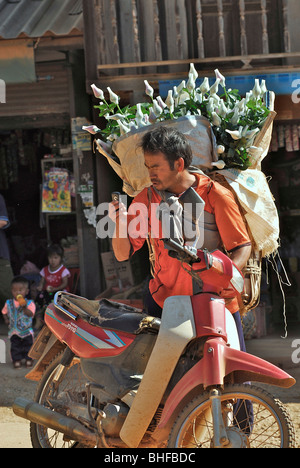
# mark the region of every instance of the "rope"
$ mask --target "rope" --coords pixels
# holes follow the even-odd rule
[[[288,334],[287,328],[288,328],[287,324],[286,305],[285,294],[283,289],[283,285],[289,286],[290,288],[291,284],[284,266],[278,251],[270,257],[268,257],[268,260],[272,267],[277,277],[280,289],[282,294],[283,300],[283,312],[284,332],[284,336],[281,336],[282,339],[286,339]],[[283,279],[279,272],[279,270],[275,260],[275,259],[276,254],[277,255],[281,266],[286,278],[287,283]]]

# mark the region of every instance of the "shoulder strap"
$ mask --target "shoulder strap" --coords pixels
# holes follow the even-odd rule
[[[153,277],[154,277],[155,265],[155,255],[154,244],[151,237],[151,233],[149,229],[148,233],[147,242],[149,254],[150,268],[150,272],[152,276]],[[149,208],[151,209],[152,192],[151,187],[148,187],[147,192],[148,199],[149,203]]]

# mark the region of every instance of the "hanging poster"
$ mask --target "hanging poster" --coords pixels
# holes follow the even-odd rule
[[[42,213],[57,212],[71,212],[71,201],[70,186],[69,173],[66,169],[54,167],[49,170],[45,171],[43,180],[42,201]]]

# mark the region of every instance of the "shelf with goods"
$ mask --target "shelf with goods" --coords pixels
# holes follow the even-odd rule
[[[270,266],[272,305],[272,314],[273,320],[276,324],[283,323],[285,309],[286,319],[288,324],[300,322],[300,144],[300,123],[298,119],[289,121],[280,121],[274,126],[273,139],[264,169],[269,179],[270,186],[278,209],[280,226],[280,239],[279,256],[276,260],[276,266],[282,281],[280,285],[276,272]]]

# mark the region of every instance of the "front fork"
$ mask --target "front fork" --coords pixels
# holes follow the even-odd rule
[[[221,395],[221,390],[215,388],[210,391],[210,396],[209,396],[211,403],[212,418],[213,428],[213,442],[214,448],[224,448],[230,444],[227,434],[226,427],[227,426],[224,421],[223,416],[224,408],[222,408]]]

